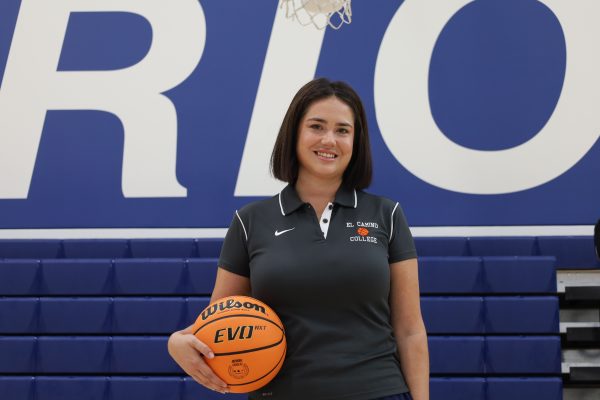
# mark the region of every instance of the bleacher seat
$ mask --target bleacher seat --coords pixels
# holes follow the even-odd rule
[[[519,257],[492,256],[488,257],[483,257],[483,271],[485,292],[494,293],[555,293],[557,289],[555,265],[556,261],[554,257],[542,257],[538,256],[528,257]]]
[[[31,376],[0,376],[0,393],[6,396],[7,399],[22,400],[27,400],[34,399],[34,391],[35,377]]]
[[[64,254],[66,258],[81,258],[85,259],[94,258],[104,258],[108,259],[121,258],[126,258],[131,257],[129,246],[129,240],[125,239],[73,239],[69,240],[64,240],[63,243]]]
[[[536,239],[536,237],[497,237],[493,238],[485,237],[472,237],[468,239],[469,251],[469,255],[474,256],[534,256],[538,254]]]
[[[559,335],[559,302],[557,296],[536,296],[500,297],[488,296],[484,298],[484,316],[485,332],[489,334],[547,334],[551,333]]]
[[[486,400],[486,382],[485,378],[448,378],[434,377],[430,379],[430,398],[434,400],[436,399],[445,400]]]
[[[38,330],[39,298],[0,298],[0,332],[3,334],[26,334],[30,332],[35,332]]]
[[[515,400],[530,400],[534,399],[553,400],[563,400],[562,385],[562,379],[558,377],[550,378],[522,377],[512,377],[510,378],[487,378],[487,395],[486,400],[504,400],[508,399]]]
[[[518,375],[531,373],[560,374],[561,370],[561,353],[560,338],[557,336],[486,336],[486,372],[495,374],[497,373]]]
[[[583,269],[600,267],[600,261],[596,256],[594,246],[593,237],[589,236],[574,236],[570,237],[539,237],[538,240],[541,255],[553,256],[556,257],[556,263],[559,268],[576,268]]]
[[[205,258],[219,258],[221,249],[223,243],[223,239],[204,238],[206,239],[196,239],[196,245],[198,257]]]
[[[13,295],[36,295],[40,293],[39,282],[39,266],[40,262],[36,260],[4,260],[0,259],[0,296]]]
[[[38,330],[30,333],[57,334],[94,334],[99,335],[111,333],[112,312],[112,302],[110,298],[75,298],[53,297],[42,297],[40,300],[39,323]]]
[[[193,239],[131,239],[129,243],[131,251],[131,256],[134,258],[194,258],[198,257],[196,244]]]
[[[111,364],[110,372],[120,374],[120,373],[135,374],[146,374],[150,373],[155,374],[160,373],[164,374],[181,373],[182,371],[169,355],[167,351],[167,343],[168,337],[164,336],[148,336],[144,337],[138,336],[113,337]]]
[[[108,378],[104,377],[65,376],[64,376],[38,376],[32,383],[35,395],[32,399],[39,400],[106,400],[106,396],[108,385]]]
[[[559,334],[559,305],[557,296],[511,296],[505,297],[489,296],[481,297],[465,296],[459,297],[437,296],[423,296],[421,300],[422,313],[428,334],[531,334],[550,333]]]
[[[68,374],[75,373],[104,374],[110,372],[110,357],[112,350],[111,338],[104,336],[42,336],[37,339],[37,351],[36,370],[24,371],[28,373],[35,372],[42,374]]]
[[[482,263],[480,258],[472,257],[424,257],[419,259],[419,281],[422,294],[449,293],[480,293],[484,292],[482,269]]]
[[[189,277],[187,284],[189,285],[188,293],[195,295],[211,295],[216,277],[217,267],[217,258],[200,258],[198,259],[191,259],[186,261]]]
[[[485,371],[485,338],[481,336],[431,336],[428,338],[430,359],[430,369],[433,374],[483,374]]]
[[[42,261],[41,266],[40,289],[38,294],[43,295],[69,295],[73,296],[84,295],[96,295],[109,294],[113,292],[112,284],[113,276],[112,260],[104,259],[48,259]]]
[[[0,373],[6,374],[25,373],[30,373],[35,372],[36,366],[36,344],[37,342],[35,337],[0,336]]]
[[[461,237],[417,237],[414,239],[418,257],[433,257],[440,256],[447,257],[454,256],[459,257],[466,256],[470,256],[467,240],[467,238]]]
[[[150,295],[159,294],[169,295],[185,293],[187,288],[189,279],[184,261],[180,259],[135,259],[120,259],[114,261],[114,287],[115,293],[120,294]]]
[[[182,394],[183,386],[181,378],[165,377],[112,377],[110,381],[108,398],[112,400],[180,400]]]
[[[113,332],[120,334],[168,334],[177,330],[183,329],[188,321],[186,310],[186,302],[184,298],[126,298],[114,298]]]
[[[485,330],[483,308],[483,297],[445,297],[422,297],[421,302],[422,314],[428,334],[483,334]]]
[[[62,256],[62,250],[61,241],[52,239],[28,240],[23,239],[11,240],[3,239],[5,240],[0,240],[0,259],[36,259],[57,258]]]

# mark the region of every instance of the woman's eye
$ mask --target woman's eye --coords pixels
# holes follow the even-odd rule
[[[322,126],[318,124],[314,124],[309,127],[316,130],[320,130],[322,127]]]
[[[347,129],[343,128],[341,129],[339,129],[338,132],[344,134],[346,134],[350,132]]]

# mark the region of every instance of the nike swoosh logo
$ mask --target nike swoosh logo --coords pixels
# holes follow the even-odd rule
[[[291,228],[286,230],[280,231],[276,230],[274,234],[276,235],[274,236],[279,236],[284,233],[288,232],[296,228],[294,227],[295,228]]]

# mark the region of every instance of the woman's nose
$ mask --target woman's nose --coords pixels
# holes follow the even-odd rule
[[[335,139],[333,131],[329,130],[322,136],[321,141],[324,144],[330,144],[330,145],[335,143]]]

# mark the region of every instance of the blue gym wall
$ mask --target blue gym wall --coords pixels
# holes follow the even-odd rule
[[[182,192],[176,196],[153,195],[129,196],[123,190],[122,174],[125,130],[118,113],[100,109],[50,106],[45,115],[31,179],[25,195],[15,196],[0,188],[0,228],[228,227],[234,209],[261,196],[234,195],[242,157],[256,100],[275,17],[278,1],[206,0],[198,2],[205,19],[204,46],[197,64],[182,82],[163,92],[176,109],[175,175]],[[565,152],[582,137],[599,136],[600,117],[589,117],[590,101],[598,110],[599,96],[579,96],[564,78],[571,69],[600,59],[597,46],[572,41],[569,33],[583,29],[600,16],[600,8],[592,2],[570,2],[523,0],[454,1],[456,10],[441,28],[431,53],[426,87],[430,116],[445,137],[462,148],[477,150],[484,160],[530,142],[551,126],[553,117],[562,120],[561,140]],[[367,108],[375,166],[374,182],[369,190],[401,201],[411,226],[590,225],[597,219],[600,201],[600,144],[594,139],[580,152],[580,156],[550,179],[532,178],[522,188],[511,187],[511,179],[500,168],[493,174],[481,167],[481,192],[467,182],[447,188],[422,175],[416,176],[388,145],[395,132],[382,133],[382,118],[393,119],[382,104],[419,97],[413,92],[386,91],[378,101],[376,71],[384,55],[400,64],[426,45],[418,32],[428,25],[428,14],[411,29],[413,37],[389,39],[413,42],[413,48],[398,49],[397,55],[381,47],[385,34],[394,35],[393,20],[415,1],[385,0],[353,1],[353,24],[325,32],[314,75],[347,81],[357,89]],[[152,23],[142,15],[129,12],[113,12],[110,8],[96,12],[72,12],[67,22],[56,71],[61,72],[102,72],[128,68],[145,59],[154,38]],[[2,95],[11,83],[4,74],[8,64],[23,48],[10,48],[16,28],[27,15],[19,12],[21,5],[45,3],[32,0],[1,0],[0,7],[0,97],[0,116],[18,109]],[[434,175],[460,181],[463,171],[439,149],[433,147],[416,154],[430,164]],[[561,152],[547,156],[542,145],[531,151],[531,165],[524,165],[514,177],[541,175],[563,156]],[[16,185],[8,158],[19,150],[9,147],[11,131],[20,129],[14,124],[0,129],[1,155],[5,160],[0,174],[6,187]],[[589,82],[589,88],[596,88],[598,70],[582,68],[575,71],[574,85]],[[32,101],[36,101],[36,86],[23,88]],[[285,83],[290,71],[278,71],[275,79]],[[178,64],[177,47],[172,58],[161,61],[174,66]],[[25,121],[39,117],[24,114],[10,121]],[[600,41],[593,31],[588,33],[592,44]],[[31,63],[44,62],[42,52]],[[437,2],[429,2],[433,18]],[[477,163],[466,167],[478,172]],[[476,180],[477,172],[464,179]],[[290,55],[299,50],[290,45]]]

